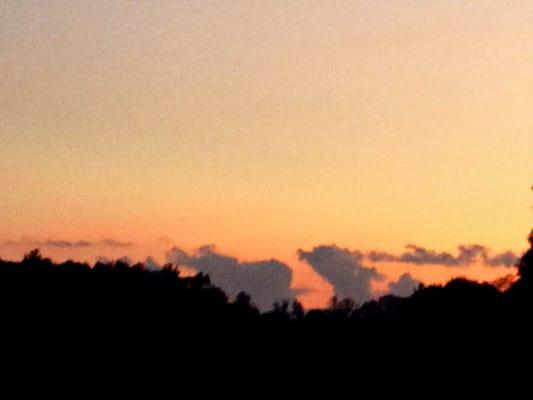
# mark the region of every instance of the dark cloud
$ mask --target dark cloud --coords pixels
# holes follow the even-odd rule
[[[477,244],[470,245],[458,245],[458,254],[455,258],[455,262],[459,265],[470,265],[478,260],[482,260],[486,259],[488,253],[488,249],[484,246]]]
[[[324,245],[313,248],[311,251],[298,250],[299,259],[306,262],[320,275],[333,285],[335,293],[339,298],[351,298],[360,303],[361,303],[371,298],[373,294],[371,285],[373,280],[382,280],[383,276],[374,268],[363,266],[363,254],[357,251],[352,251],[340,248],[335,245]]]
[[[152,257],[147,257],[144,262],[145,265],[148,270],[153,271],[160,271],[162,268],[162,266],[155,261]]]
[[[102,245],[110,247],[117,247],[122,248],[127,247],[131,247],[135,244],[131,242],[125,242],[113,239],[105,239],[100,242],[101,246]]]
[[[415,279],[408,273],[403,273],[397,281],[389,283],[389,292],[394,295],[402,297],[407,297],[411,295],[414,291],[420,284],[421,282]]]
[[[190,255],[181,249],[175,247],[168,252],[166,257],[168,262],[178,265],[191,267],[197,271],[208,274],[214,284],[222,288],[232,299],[241,291],[246,291],[261,310],[269,310],[275,301],[292,300],[300,291],[291,289],[292,271],[287,265],[274,259],[254,262],[243,262],[233,257],[221,254],[212,246],[205,246],[198,249],[194,254]]]
[[[502,253],[495,255],[491,257],[487,257],[486,262],[488,265],[496,267],[510,267],[514,266],[518,263],[519,257],[517,254],[511,251],[507,251]]]
[[[419,265],[428,264],[450,266],[461,266],[471,264],[476,258],[479,255],[483,256],[485,253],[485,247],[477,245],[467,246],[458,246],[459,251],[457,255],[453,255],[447,252],[440,252],[426,249],[426,248],[414,245],[407,245],[406,247],[408,251],[399,256],[399,262],[411,263]]]
[[[105,256],[101,255],[95,258],[96,263],[108,264],[109,263],[113,262],[113,260]]]
[[[93,246],[93,243],[88,241],[77,241],[55,240],[48,240],[44,242],[43,241],[42,246],[46,247],[67,248],[81,248]]]
[[[119,257],[116,261],[126,264],[129,266],[130,266],[134,265],[134,261],[128,256],[127,255],[125,256]]]
[[[509,267],[515,265],[518,258],[516,254],[510,251],[491,256],[487,247],[478,244],[466,245],[461,245],[457,247],[457,252],[454,254],[427,249],[416,245],[411,244],[406,246],[407,251],[398,255],[381,251],[371,251],[365,255],[371,262],[387,262],[410,263],[418,265],[439,265],[451,267],[457,267],[470,265],[478,261],[490,266],[496,267],[503,266]]]
[[[370,252],[366,255],[369,260],[373,262],[396,262],[398,261],[398,257],[392,254],[387,252],[375,250]]]

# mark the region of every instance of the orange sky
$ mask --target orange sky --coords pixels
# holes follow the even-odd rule
[[[320,304],[330,294],[328,285],[295,257],[297,249],[332,243],[355,250],[383,249],[398,254],[408,242],[452,253],[458,244],[480,243],[496,251],[524,249],[531,224],[531,192],[533,137],[531,74],[533,67],[533,3],[522,1],[334,1],[233,1],[229,2],[73,1],[3,1],[0,9],[0,257],[19,257],[28,248],[4,244],[20,238],[99,241],[108,238],[136,244],[126,248],[103,246],[72,250],[42,249],[51,256],[90,259],[102,255],[117,257],[126,254],[137,260],[151,255],[163,262],[164,252],[174,245],[190,250],[214,242],[221,251],[247,260],[277,257],[295,269],[295,285],[317,290],[305,297],[308,304]],[[424,281],[441,281],[454,274],[490,279],[508,272],[479,266],[459,271],[439,266],[378,265],[392,280],[407,270]]]

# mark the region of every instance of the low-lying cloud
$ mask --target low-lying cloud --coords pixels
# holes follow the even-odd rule
[[[151,271],[159,271],[163,268],[154,258],[149,256],[145,259],[144,263],[147,269]]]
[[[363,264],[363,254],[359,252],[341,248],[335,245],[325,245],[316,247],[310,251],[298,250],[299,259],[308,263],[313,269],[333,286],[336,296],[343,298],[351,298],[360,303],[368,300],[373,297],[372,282],[384,280],[384,276],[372,267],[368,267]]]
[[[411,244],[406,246],[406,251],[400,254],[395,254],[383,251],[372,251],[366,254],[357,250],[351,250],[333,245],[323,245],[315,247],[310,251],[298,250],[299,259],[308,263],[315,271],[332,285],[337,296],[342,298],[349,297],[360,303],[370,299],[375,295],[372,286],[373,281],[381,281],[385,278],[376,268],[369,266],[364,262],[389,262],[411,264],[420,266],[427,265],[453,267],[468,266],[478,262],[491,267],[510,267],[515,265],[519,257],[513,251],[507,251],[499,254],[491,255],[488,248],[479,244],[459,245],[455,253],[437,251]],[[388,283],[388,291],[392,294],[399,296],[409,296],[422,283],[406,272],[396,281]]]
[[[214,284],[222,288],[233,299],[239,292],[244,291],[250,294],[255,304],[263,311],[271,309],[274,302],[294,299],[302,290],[291,289],[292,277],[292,269],[287,265],[274,259],[250,262],[240,261],[236,258],[219,253],[214,246],[205,246],[198,249],[194,254],[189,254],[176,246],[168,252],[166,256],[167,262],[180,266],[190,267],[199,272],[208,274]]]
[[[374,250],[366,253],[332,245],[323,245],[317,246],[308,251],[301,249],[297,250],[298,259],[309,264],[314,271],[332,285],[336,296],[340,298],[351,298],[360,304],[383,293],[374,289],[374,283],[383,281],[387,278],[374,267],[372,263],[393,263],[426,266],[465,267],[477,263],[490,267],[510,267],[515,266],[519,258],[517,254],[511,251],[492,254],[488,248],[479,244],[463,245],[458,246],[455,252],[438,251],[409,243],[402,253],[397,254],[385,251]],[[289,266],[275,259],[247,262],[221,253],[212,246],[204,246],[190,254],[176,246],[166,253],[166,262],[189,268],[194,271],[209,274],[213,283],[221,288],[233,299],[241,290],[250,294],[256,305],[263,311],[270,310],[274,302],[293,299],[310,290],[291,288],[293,273]],[[108,238],[97,241],[81,240],[62,240],[56,239],[36,240],[23,236],[20,240],[4,241],[3,245],[33,248],[82,249],[94,247],[124,248],[135,247],[135,243]],[[399,296],[409,296],[421,283],[407,272],[396,281],[388,283],[387,292]],[[147,257],[144,263],[149,270],[159,270],[163,267],[153,258]]]
[[[98,241],[76,240],[78,241],[60,240],[54,240],[50,239],[42,241],[26,238],[18,240],[9,240],[2,243],[7,246],[15,246],[38,247],[40,248],[45,247],[52,248],[73,249],[86,248],[100,246],[119,248],[128,248],[134,246],[134,242],[127,242],[114,239],[105,239]]]
[[[49,240],[45,241],[40,244],[45,247],[68,248],[80,248],[89,247],[93,246],[93,243],[86,241],[80,240],[82,241],[77,241],[71,242],[73,241],[59,240]]]
[[[115,247],[122,248],[135,246],[133,242],[121,241],[114,239],[105,239],[100,242],[96,243],[97,244],[103,245],[109,247]]]
[[[401,275],[397,281],[389,283],[388,287],[390,294],[401,297],[407,297],[411,295],[419,286],[421,282],[415,279],[408,273],[403,273],[405,274]]]
[[[488,266],[497,267],[510,267],[515,265],[519,257],[513,251],[507,251],[499,254],[491,255],[488,248],[479,244],[467,245],[458,245],[456,254],[428,249],[417,245],[410,244],[406,246],[406,251],[398,255],[382,251],[371,251],[366,255],[368,259],[373,262],[385,262],[408,263],[419,265],[437,265],[451,267],[467,266],[476,262],[480,262]]]
[[[511,251],[506,251],[495,255],[491,257],[487,258],[486,263],[491,266],[498,267],[512,267],[516,265],[519,259],[518,255]]]

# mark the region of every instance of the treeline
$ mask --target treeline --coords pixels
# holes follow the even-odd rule
[[[26,255],[21,262],[0,261],[0,335],[4,343],[37,345],[114,347],[119,346],[147,347],[183,346],[188,343],[216,348],[231,346],[251,349],[274,343],[293,349],[310,341],[353,347],[363,340],[409,337],[425,337],[437,334],[442,338],[465,333],[526,332],[533,321],[533,230],[529,237],[531,247],[523,256],[518,265],[518,279],[503,291],[490,284],[456,278],[443,286],[421,286],[411,297],[403,298],[388,295],[357,307],[352,300],[333,298],[328,309],[306,311],[298,301],[277,303],[271,312],[261,313],[246,293],[241,293],[231,302],[223,291],[211,283],[209,276],[201,274],[191,277],[181,277],[175,266],[169,265],[158,271],[149,270],[142,264],[129,265],[122,261],[99,262],[92,266],[71,261],[55,264],[35,250]]]

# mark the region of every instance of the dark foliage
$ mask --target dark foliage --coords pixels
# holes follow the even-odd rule
[[[1,337],[3,342],[15,346],[40,346],[64,349],[129,349],[134,352],[178,350],[183,354],[222,355],[231,358],[237,354],[244,355],[249,359],[280,356],[304,357],[311,345],[315,354],[367,354],[377,352],[400,351],[405,358],[414,346],[422,347],[424,343],[441,343],[445,347],[465,341],[471,345],[502,335],[509,337],[529,333],[533,315],[533,231],[529,238],[531,246],[517,265],[520,278],[504,293],[490,284],[456,278],[443,286],[421,286],[411,297],[401,298],[390,295],[358,306],[351,300],[333,298],[328,309],[305,311],[298,301],[276,303],[272,311],[261,314],[248,294],[240,293],[233,302],[203,274],[181,278],[178,270],[169,264],[159,271],[150,271],[142,264],[129,265],[121,261],[89,265],[70,261],[56,265],[34,249],[20,262],[0,261],[0,305]]]

